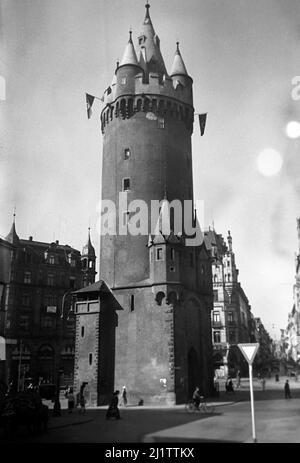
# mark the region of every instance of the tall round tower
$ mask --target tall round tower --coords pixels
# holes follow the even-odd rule
[[[204,244],[197,247],[185,246],[185,234],[175,233],[172,214],[168,217],[170,228],[168,233],[163,232],[161,225],[166,219],[163,215],[166,202],[189,200],[193,211],[193,193],[191,139],[194,117],[192,86],[193,82],[187,71],[177,44],[170,74],[168,74],[160,49],[160,41],[153,27],[149,12],[150,6],[147,2],[145,18],[138,39],[137,53],[133,43],[131,30],[122,59],[118,64],[111,84],[104,93],[104,107],[101,114],[101,129],[103,134],[102,203],[114,205],[116,213],[116,233],[102,234],[100,250],[100,278],[104,280],[123,310],[118,310],[115,341],[115,388],[120,390],[125,384],[132,401],[142,397],[145,401],[183,402],[196,385],[200,385],[203,394],[207,394],[212,382],[212,355],[210,313],[212,306],[212,284],[210,256]],[[148,218],[148,228],[139,234],[126,233],[126,228],[136,216],[138,199],[144,201]],[[161,202],[157,223],[151,223],[151,201]],[[126,198],[127,206],[120,205],[120,195]]]
[[[180,53],[178,42],[170,77],[168,74],[160,50],[160,41],[154,30],[149,12],[150,5],[147,3],[145,18],[138,39],[138,57],[132,41],[131,33],[121,61],[115,72],[114,84],[105,93],[105,105],[101,115],[101,124],[103,135],[102,199],[112,200],[117,208],[117,236],[106,236],[101,238],[102,243],[100,257],[101,275],[110,286],[117,287],[149,278],[149,259],[146,250],[147,236],[118,235],[119,222],[126,224],[132,215],[130,211],[119,211],[119,194],[126,191],[128,204],[132,201],[142,199],[147,203],[149,212],[148,221],[150,231],[150,218],[151,200],[176,199],[181,201],[193,198],[191,146],[191,136],[193,128],[193,116],[192,79],[188,74]]]

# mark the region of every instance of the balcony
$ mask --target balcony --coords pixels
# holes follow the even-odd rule
[[[215,328],[221,328],[222,326],[222,322],[220,321],[212,321],[212,327]]]

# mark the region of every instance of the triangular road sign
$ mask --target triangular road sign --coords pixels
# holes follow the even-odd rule
[[[242,344],[238,344],[238,346],[248,363],[249,364],[251,365],[252,364],[258,349],[259,345],[259,343],[246,343]]]

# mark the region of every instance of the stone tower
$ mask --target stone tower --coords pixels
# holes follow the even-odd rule
[[[170,74],[168,74],[160,49],[160,41],[154,29],[147,4],[145,17],[138,39],[137,55],[131,33],[122,58],[118,64],[111,84],[104,93],[104,107],[101,114],[101,129],[103,134],[102,201],[109,200],[116,206],[116,233],[101,235],[100,260],[100,275],[112,292],[120,305],[115,335],[115,368],[114,387],[120,389],[125,385],[132,403],[142,397],[146,402],[164,401],[170,403],[183,402],[198,384],[206,395],[212,388],[212,350],[210,312],[213,304],[212,292],[211,259],[203,241],[200,246],[187,246],[185,233],[174,233],[174,217],[170,214],[169,220],[170,230],[167,234],[162,230],[160,216],[154,231],[150,229],[152,200],[161,201],[160,215],[166,202],[190,200],[193,205],[192,155],[191,144],[194,117],[192,79],[188,74],[177,43]],[[135,235],[128,232],[120,233],[134,218],[134,203],[142,199],[147,206],[148,232]],[[120,192],[126,197],[128,207],[120,207]]]

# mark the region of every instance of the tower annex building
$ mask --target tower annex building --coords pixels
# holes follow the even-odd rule
[[[145,403],[180,403],[185,401],[198,384],[203,394],[212,393],[213,381],[211,323],[213,300],[211,255],[204,242],[196,246],[187,246],[187,236],[174,230],[174,220],[170,212],[168,234],[162,229],[160,216],[154,233],[136,235],[115,233],[101,236],[100,255],[100,281],[77,291],[76,319],[75,382],[76,391],[83,382],[88,383],[89,402],[96,405],[106,403],[112,391],[126,385],[131,403],[136,403],[142,398]],[[185,200],[193,201],[192,158],[191,140],[194,118],[192,79],[189,75],[177,43],[172,66],[168,74],[160,48],[160,41],[154,29],[147,3],[145,16],[135,48],[131,31],[122,59],[118,64],[111,85],[104,91],[104,105],[101,115],[101,130],[103,135],[102,200],[110,200],[116,207],[117,231],[120,224],[125,227],[135,215],[132,210],[120,210],[119,195],[125,192],[129,204],[142,199],[148,207],[150,221],[151,201],[156,200],[161,202],[178,200],[183,204]]]

